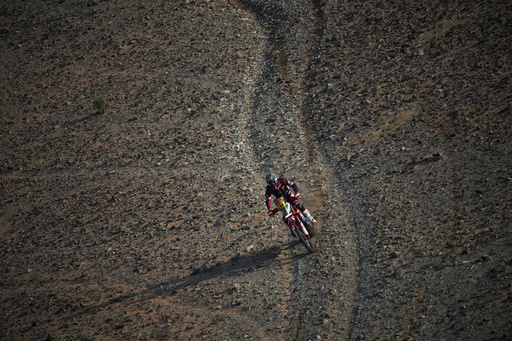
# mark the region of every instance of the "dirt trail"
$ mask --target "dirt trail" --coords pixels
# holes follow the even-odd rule
[[[346,339],[354,313],[353,304],[357,287],[357,263],[355,226],[350,221],[353,214],[339,199],[342,195],[336,174],[323,158],[323,147],[310,137],[311,128],[302,111],[307,109],[307,97],[311,90],[308,82],[316,41],[322,39],[321,22],[322,10],[319,4],[307,1],[291,4],[275,4],[271,6],[262,2],[250,1],[242,4],[243,8],[254,14],[266,36],[266,44],[258,69],[258,85],[250,90],[255,96],[251,102],[252,127],[260,128],[247,131],[254,155],[263,170],[277,170],[281,174],[295,177],[305,194],[305,201],[318,218],[319,237],[315,241],[320,249],[318,253],[299,260],[293,269],[294,287],[290,302],[294,317],[292,323],[295,327],[292,333],[293,339],[304,340],[321,338],[330,339]],[[304,252],[299,247],[296,252]],[[329,277],[329,285],[324,284]]]

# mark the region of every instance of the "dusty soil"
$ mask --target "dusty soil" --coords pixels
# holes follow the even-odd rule
[[[1,180],[0,237],[1,275],[0,298],[0,339],[9,340],[512,340],[512,126],[511,103],[512,10],[508,1],[349,1],[299,0],[278,1],[220,0],[212,1],[24,0],[0,3]],[[297,182],[307,206],[318,219],[317,253],[311,254],[293,240],[279,219],[266,217],[263,174],[270,169]],[[110,105],[102,112],[93,104],[102,98]]]

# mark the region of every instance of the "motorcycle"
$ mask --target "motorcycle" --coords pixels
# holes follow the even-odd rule
[[[315,247],[312,241],[311,242],[311,237],[316,236],[316,230],[313,225],[311,221],[307,220],[300,210],[294,207],[282,197],[280,197],[275,200],[275,202],[278,208],[274,209],[272,215],[276,214],[280,210],[283,214],[283,219],[285,223],[289,226],[294,236],[305,246],[307,250],[311,253],[315,252]]]

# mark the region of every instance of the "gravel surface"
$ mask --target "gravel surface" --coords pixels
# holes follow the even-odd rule
[[[0,225],[0,340],[512,340],[512,167],[511,62],[512,13],[508,1],[361,1],[291,0],[287,1],[211,0],[143,1],[97,0],[24,0],[0,3],[1,188]],[[311,254],[294,241],[279,217],[267,218],[264,200],[264,174],[270,170],[297,182],[305,205],[317,219],[316,253]]]

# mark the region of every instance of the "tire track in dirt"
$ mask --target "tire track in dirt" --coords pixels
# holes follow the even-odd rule
[[[305,61],[307,72],[301,82],[306,94],[302,100],[299,118],[306,139],[308,163],[314,166],[310,176],[318,183],[324,183],[322,187],[316,190],[316,197],[324,199],[318,203],[323,209],[321,213],[324,224],[317,243],[323,254],[321,263],[316,265],[315,269],[322,275],[330,277],[328,281],[317,278],[307,284],[310,291],[321,293],[316,301],[317,309],[305,310],[302,317],[303,321],[312,321],[317,318],[317,325],[304,324],[309,327],[296,334],[297,339],[310,339],[316,337],[320,339],[348,339],[357,314],[358,271],[358,246],[357,227],[359,207],[358,205],[347,206],[342,198],[344,195],[353,196],[341,186],[343,182],[340,171],[330,159],[328,151],[323,147],[322,138],[315,134],[314,116],[308,115],[312,108],[311,99],[315,97],[318,90],[314,85],[316,81],[315,59],[321,57],[320,46],[325,25],[324,10],[325,1],[317,0],[310,0],[310,6],[312,25]],[[308,277],[315,275],[317,271],[310,271]]]

